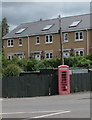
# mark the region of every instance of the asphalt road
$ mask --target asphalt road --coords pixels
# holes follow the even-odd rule
[[[3,99],[2,102],[2,114],[0,114],[4,118],[20,118],[22,120],[27,120],[41,118],[90,118],[90,93],[88,92],[84,92],[86,93],[78,93],[66,95],[47,96],[41,97],[23,98]]]

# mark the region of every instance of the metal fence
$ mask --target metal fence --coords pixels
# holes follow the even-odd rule
[[[58,94],[58,77],[57,70],[44,70],[39,72],[27,73],[21,74],[21,76],[17,77],[11,77],[3,78],[2,81],[2,97],[10,97],[8,98],[14,97],[12,98],[21,97],[26,97],[43,96],[54,95]],[[91,84],[92,80],[92,72],[88,72],[90,73],[86,73],[72,74],[70,77],[70,86],[71,92],[90,91],[88,90],[90,90],[90,86],[92,88]]]
[[[90,74],[92,73],[80,73],[78,74],[72,74],[70,78],[71,80],[70,79],[70,84],[71,92],[76,92],[85,91],[89,91],[90,89]]]
[[[0,99],[2,96],[2,78],[0,78]]]
[[[32,73],[26,74],[26,73],[21,76],[17,77],[11,77],[3,78],[2,83],[2,97],[10,97],[8,98],[15,97],[26,97],[41,96],[46,96],[51,94],[53,95],[58,94],[58,90],[57,85],[58,87],[57,79],[55,74],[48,74],[34,73],[36,74]]]

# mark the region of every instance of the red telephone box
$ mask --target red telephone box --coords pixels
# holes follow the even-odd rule
[[[69,94],[70,92],[70,77],[69,70],[69,66],[65,65],[60,65],[62,66],[58,66],[58,83],[59,91],[59,95],[64,94]]]

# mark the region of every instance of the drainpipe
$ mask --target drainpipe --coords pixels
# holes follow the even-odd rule
[[[29,36],[27,34],[28,42],[28,59],[30,56],[30,47],[29,40]]]
[[[87,47],[86,45],[87,49],[87,56],[89,53],[89,40],[88,29],[86,29],[87,35],[86,39],[87,37],[86,41]]]

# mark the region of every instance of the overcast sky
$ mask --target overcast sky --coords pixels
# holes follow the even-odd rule
[[[60,17],[65,17],[75,15],[86,14],[90,13],[90,2],[3,2],[2,5],[2,17],[7,17],[8,21],[8,23],[10,26],[10,30],[11,30],[17,26],[22,23],[29,22],[31,22],[39,20],[41,17],[43,20],[48,19],[57,18],[59,14],[60,15],[62,16]],[[0,9],[1,11],[1,6]]]

